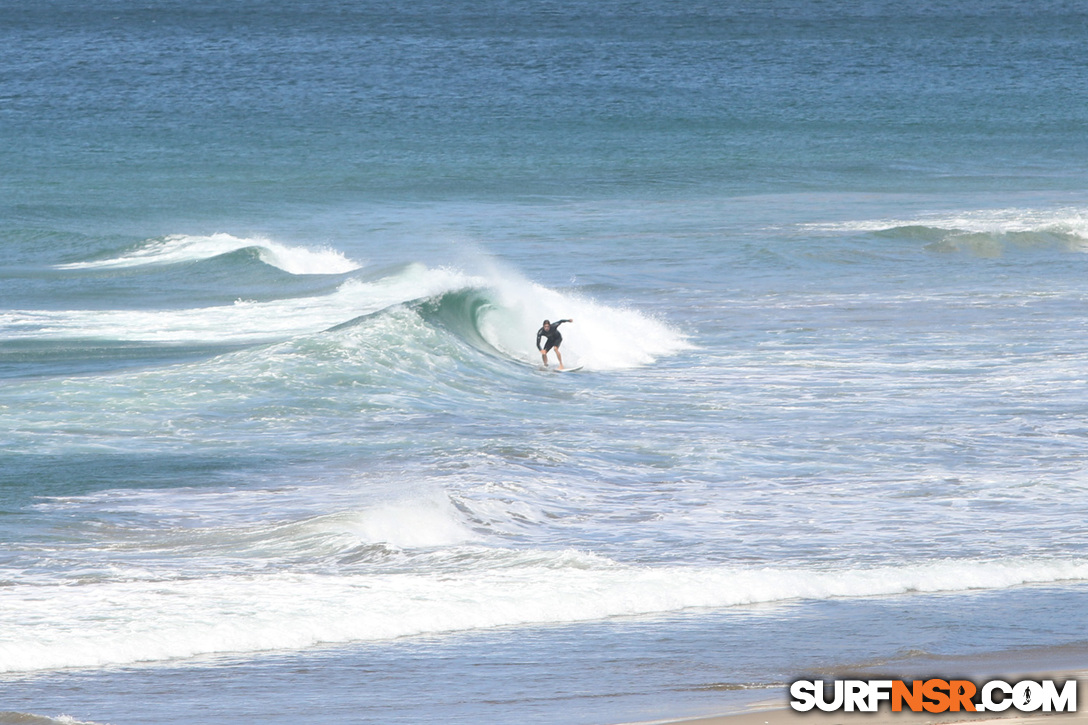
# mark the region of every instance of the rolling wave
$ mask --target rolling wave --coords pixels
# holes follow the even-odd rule
[[[225,344],[272,342],[321,331],[343,322],[347,317],[371,313],[422,295],[434,294],[463,284],[464,276],[444,270],[429,270],[421,265],[413,265],[402,273],[368,282],[350,279],[343,283],[331,294],[260,302],[238,300],[230,305],[171,310],[145,309],[119,310],[16,310],[0,312],[0,339],[27,339],[50,340],[64,339],[117,340],[170,344],[203,342]]]
[[[11,711],[0,712],[0,725],[98,725],[97,723],[81,720],[65,715],[61,715],[55,718],[31,713],[26,713]]]
[[[930,252],[961,252],[983,257],[995,257],[1011,251],[1045,250],[1081,253],[1088,252],[1088,211],[1076,209],[1041,210],[1029,209],[999,209],[920,217],[913,219],[880,219],[804,225],[808,229],[838,232],[867,232],[883,238],[919,241]]]
[[[254,249],[262,262],[294,275],[341,275],[357,270],[362,265],[349,259],[339,251],[328,249],[315,250],[285,245],[263,238],[241,238],[221,233],[207,236],[173,235],[144,242],[137,248],[122,255],[105,259],[57,265],[58,269],[78,270],[85,269],[116,269],[157,265],[168,265],[184,263],[224,256],[241,250]]]
[[[535,346],[535,333],[544,317],[575,319],[563,327],[565,361],[597,370],[615,370],[650,364],[658,357],[690,347],[682,334],[635,310],[618,308],[540,286],[506,271],[483,277],[448,268],[431,268],[415,262],[383,276],[367,279],[349,278],[328,294],[261,301],[237,300],[233,304],[184,309],[60,310],[0,310],[0,341],[47,345],[81,340],[100,348],[102,341],[130,344],[235,346],[277,342],[351,326],[368,317],[401,307],[414,311],[431,329],[442,329],[473,348],[490,356],[536,366],[541,361]],[[170,255],[147,255],[158,261]],[[99,264],[122,263],[120,258]],[[222,244],[211,245],[222,253]],[[186,254],[196,250],[186,246]]]

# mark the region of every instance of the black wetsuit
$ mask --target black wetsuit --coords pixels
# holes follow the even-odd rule
[[[550,328],[547,332],[542,326],[538,331],[536,341],[537,348],[541,351],[541,338],[544,337],[546,342],[542,352],[548,352],[554,347],[558,347],[562,341],[562,336],[557,329],[559,325],[570,320],[564,319],[550,324]]]

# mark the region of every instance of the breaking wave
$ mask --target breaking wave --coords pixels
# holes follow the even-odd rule
[[[497,551],[491,566],[477,562],[468,570],[425,573],[325,574],[283,572],[265,575],[222,575],[162,581],[117,580],[64,587],[63,595],[48,596],[48,588],[0,588],[0,625],[11,634],[0,650],[0,671],[12,672],[71,667],[89,667],[166,660],[221,653],[250,653],[507,626],[580,622],[627,616],[656,615],[696,608],[719,608],[758,603],[996,589],[1024,584],[1088,579],[1088,563],[1081,561],[951,561],[867,569],[827,570],[772,568],[749,569],[725,566],[633,566],[571,551]],[[37,623],[32,630],[18,624],[31,620]]]
[[[690,347],[681,333],[639,311],[613,306],[535,284],[508,271],[476,275],[459,270],[413,263],[377,276],[351,277],[329,294],[262,301],[238,300],[232,304],[183,309],[136,309],[16,310],[0,311],[0,340],[48,343],[77,340],[169,345],[240,345],[276,342],[359,323],[363,318],[404,306],[421,316],[431,328],[442,328],[477,350],[524,364],[539,365],[534,336],[544,318],[575,320],[562,326],[564,359],[592,370],[617,370],[651,364],[655,359]],[[69,266],[75,268],[152,264],[217,254],[253,242],[223,235],[205,238],[173,237],[124,257]],[[347,270],[355,268],[338,253],[318,253],[310,269]],[[297,271],[309,252],[292,250],[296,263],[287,266]],[[344,264],[316,264],[328,255]]]

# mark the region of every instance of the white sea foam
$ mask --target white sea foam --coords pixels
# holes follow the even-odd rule
[[[296,548],[306,554],[314,539],[335,539],[341,550],[363,544],[382,544],[405,549],[450,546],[479,540],[446,494],[439,490],[423,488],[411,496],[398,492],[397,499],[374,500],[393,493],[381,483],[371,480],[361,487],[344,484],[326,486],[282,487],[266,490],[150,489],[114,489],[81,496],[46,498],[32,507],[44,513],[64,512],[68,515],[120,515],[148,522],[156,551],[183,543],[197,542],[237,551],[273,544],[282,549]],[[127,529],[123,541],[111,542],[109,546],[139,541],[139,531]],[[339,509],[332,513],[315,513],[331,506]],[[289,523],[278,523],[293,516],[300,518]],[[276,518],[269,522],[270,511]]]
[[[422,548],[453,545],[470,541],[478,537],[450,513],[448,503],[431,500],[391,503],[375,506],[359,512],[348,512],[326,515],[307,522],[306,528],[322,532],[329,532],[347,535],[362,542],[390,544],[398,547],[411,548]]]
[[[507,626],[573,622],[780,601],[1004,588],[1025,583],[1088,579],[1088,561],[955,561],[866,569],[822,570],[729,567],[631,566],[565,552],[498,552],[495,565],[442,573],[311,574],[224,575],[168,581],[114,581],[68,586],[13,586],[0,589],[0,671],[28,671],[69,667],[88,667],[175,659],[215,653],[248,653]]]
[[[313,249],[289,246],[260,237],[252,238],[240,238],[228,234],[221,233],[207,236],[173,235],[160,239],[148,240],[139,248],[125,255],[108,259],[57,265],[61,269],[108,269],[183,263],[216,257],[242,249],[255,248],[263,262],[295,275],[342,274],[358,269],[361,265],[349,259],[341,252],[331,249]]]
[[[1007,234],[1029,232],[1038,232],[1069,235],[1088,242],[1088,210],[1076,208],[1044,209],[1005,208],[1001,209],[928,214],[910,218],[890,218],[807,224],[803,228],[827,231],[881,231],[903,227],[921,226],[960,232],[992,234]]]
[[[534,344],[536,332],[543,320],[573,319],[559,328],[563,338],[562,350],[566,366],[582,365],[591,370],[615,370],[636,367],[652,363],[659,357],[691,348],[684,336],[664,323],[635,310],[609,306],[574,294],[556,291],[529,281],[510,270],[493,269],[489,285],[496,291],[499,305],[485,312],[480,320],[481,334],[497,349],[514,358],[536,364],[541,360]],[[550,365],[557,364],[552,352],[549,356]]]

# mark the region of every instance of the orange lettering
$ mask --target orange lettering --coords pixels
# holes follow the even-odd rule
[[[905,682],[898,680],[892,682],[891,703],[891,708],[893,712],[901,712],[904,700],[912,711],[917,712],[921,711],[923,707],[922,690],[922,681],[915,680],[912,684],[912,688],[908,689]]]
[[[949,697],[945,693],[949,688],[949,683],[941,679],[932,679],[924,682],[922,689],[923,696],[930,700],[924,703],[924,709],[929,712],[934,713],[941,713],[947,711],[949,707]]]
[[[951,711],[960,712],[961,704],[964,711],[975,712],[976,708],[971,699],[974,695],[976,691],[976,687],[972,682],[965,680],[951,680],[949,686]]]

